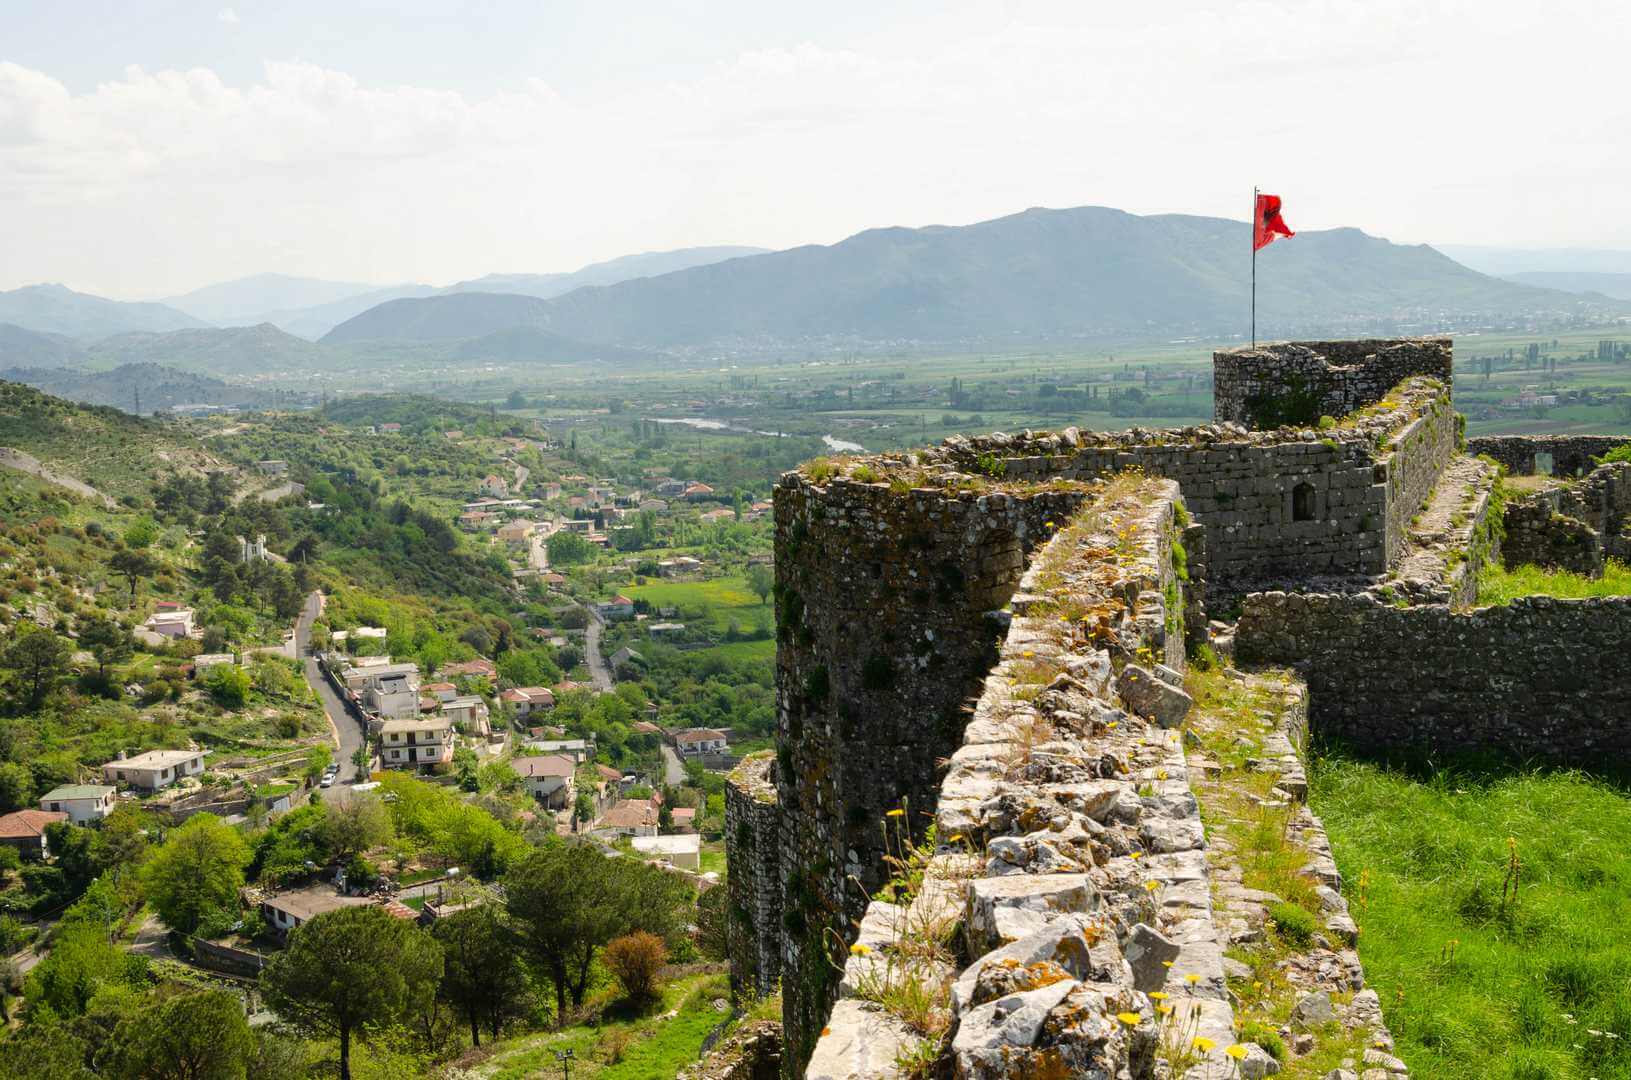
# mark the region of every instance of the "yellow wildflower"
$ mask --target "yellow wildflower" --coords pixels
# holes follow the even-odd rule
[[[1193,1045],[1203,1054],[1209,1053],[1216,1045],[1215,1041],[1209,1038],[1200,1035],[1193,1040]]]
[[[898,808],[888,810],[886,816],[891,817],[897,817],[904,816],[904,809]]]
[[[1169,995],[1163,991],[1156,991],[1148,994],[1149,998],[1156,1001],[1164,1001],[1168,999]]]
[[[1124,1024],[1131,1027],[1136,1026],[1141,1022],[1142,1018],[1140,1014],[1132,1012],[1122,1012],[1118,1014],[1118,1019]]]
[[[1230,1057],[1238,1061],[1243,1059],[1249,1054],[1244,1045],[1238,1044],[1233,1044],[1226,1048],[1224,1052]]]
[[[1192,973],[1185,975],[1185,982],[1192,986],[1198,983],[1201,977],[1197,974]]]
[[[850,946],[850,951],[853,955],[860,956],[868,955],[871,951],[870,947],[864,944],[857,943]]]

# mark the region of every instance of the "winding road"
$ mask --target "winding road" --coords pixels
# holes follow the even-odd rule
[[[600,639],[604,624],[599,614],[592,605],[583,605],[588,618],[585,630],[585,659],[590,672],[593,686],[599,691],[609,691],[613,689],[613,680],[612,675],[601,654]]]
[[[358,776],[352,760],[353,753],[364,743],[363,727],[349,712],[346,705],[324,676],[316,660],[310,653],[310,631],[323,606],[323,596],[318,590],[307,596],[306,603],[296,623],[294,644],[296,655],[302,657],[306,680],[322,704],[338,748],[335,759],[340,768],[339,779],[352,783]]]

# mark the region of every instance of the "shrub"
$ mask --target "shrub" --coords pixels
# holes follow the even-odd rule
[[[1308,944],[1320,927],[1313,913],[1295,904],[1283,901],[1270,906],[1269,915],[1280,935],[1289,942],[1300,945]]]
[[[658,975],[668,958],[668,951],[662,939],[656,935],[642,930],[611,940],[604,950],[603,961],[623,987],[628,997],[636,1001],[648,1001],[656,997],[659,988]]]
[[[1268,1053],[1278,1062],[1284,1062],[1287,1056],[1285,1043],[1279,1033],[1274,1028],[1263,1022],[1256,1020],[1245,1020],[1237,1025],[1237,1040],[1242,1043],[1250,1042],[1255,1043]]]

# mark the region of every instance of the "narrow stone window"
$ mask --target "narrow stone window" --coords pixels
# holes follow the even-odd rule
[[[1535,454],[1534,463],[1534,475],[1553,475],[1554,469],[1554,459],[1552,453],[1542,451]]]
[[[1315,487],[1310,483],[1304,482],[1295,486],[1292,493],[1292,516],[1294,521],[1310,521],[1316,519],[1316,500]]]

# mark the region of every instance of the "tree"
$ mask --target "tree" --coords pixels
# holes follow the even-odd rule
[[[358,746],[351,756],[351,761],[359,775],[366,775],[372,762],[371,754],[365,741]]]
[[[244,1077],[247,1064],[256,1049],[239,997],[227,991],[206,990],[173,996],[120,1022],[98,1058],[99,1072],[140,1080],[239,1080]]]
[[[133,550],[140,550],[150,547],[159,537],[159,528],[151,518],[141,517],[134,522],[126,530],[122,538],[125,546]]]
[[[648,1002],[656,996],[658,988],[658,975],[668,958],[668,951],[661,937],[645,931],[637,931],[611,940],[604,950],[603,962],[623,986],[628,997],[637,1003]]]
[[[250,675],[240,665],[229,663],[219,663],[211,666],[204,677],[205,686],[218,703],[227,708],[240,709],[246,706],[251,685]]]
[[[774,587],[774,576],[772,570],[767,566],[761,563],[755,563],[748,567],[746,573],[746,579],[750,589],[759,596],[762,604],[766,603],[768,598]]]
[[[441,949],[430,936],[413,925],[394,918],[379,907],[370,905],[323,913],[291,932],[288,948],[273,959],[263,972],[260,981],[270,1007],[293,1025],[311,1035],[338,1038],[340,1050],[340,1079],[350,1080],[350,1048],[353,1035],[366,1039],[405,1019],[430,1003],[443,972]]]
[[[236,830],[211,814],[201,812],[170,833],[168,840],[156,851],[144,869],[148,899],[164,923],[175,932],[192,934],[206,919],[221,912],[236,910],[238,893],[244,881],[243,871],[250,858],[249,849]]]
[[[590,561],[594,556],[595,550],[593,545],[579,533],[564,529],[552,535],[546,543],[548,557],[550,564],[564,566],[578,564]]]
[[[321,838],[328,847],[330,859],[343,864],[353,856],[390,843],[394,836],[394,829],[383,802],[370,794],[353,792],[347,799],[325,802]]]
[[[12,642],[0,655],[0,665],[11,671],[29,707],[38,710],[64,673],[70,657],[68,644],[56,634],[25,621],[19,623]]]
[[[0,763],[0,814],[33,806],[34,785],[32,773],[27,767],[15,762]]]
[[[21,992],[23,985],[22,975],[15,961],[9,956],[0,956],[0,1025],[9,1025],[10,1021],[9,998]]]
[[[729,905],[728,890],[722,886],[717,885],[700,893],[697,900],[695,919],[697,948],[705,958],[713,960],[725,960],[728,954],[727,927],[729,916]]]
[[[139,580],[155,573],[159,565],[152,557],[143,551],[127,549],[114,552],[109,561],[109,568],[117,574],[126,578],[130,589],[129,603],[133,606]]]
[[[114,619],[96,615],[81,620],[78,629],[78,644],[92,652],[98,665],[98,679],[106,681],[108,667],[128,660],[134,651],[130,636]]]
[[[557,1025],[563,1020],[568,996],[580,1005],[587,989],[596,951],[616,937],[639,929],[666,936],[678,929],[680,910],[690,905],[691,889],[682,879],[643,862],[627,859],[607,859],[593,847],[551,839],[514,866],[505,880],[508,911],[516,920],[525,947],[535,965],[550,978],[556,990]]]
[[[481,1029],[485,1026],[496,1041],[506,1019],[526,1014],[530,984],[514,934],[497,903],[481,903],[432,923],[432,935],[443,949],[444,971],[438,993],[469,1025],[473,1044],[479,1046]]]

